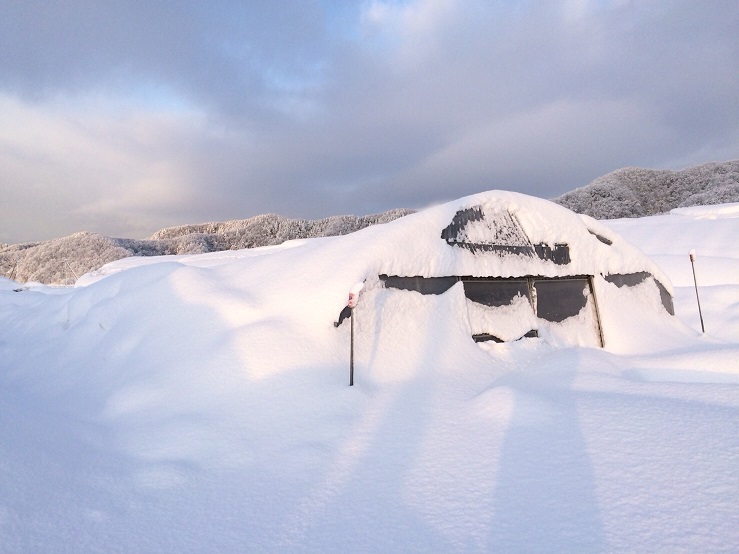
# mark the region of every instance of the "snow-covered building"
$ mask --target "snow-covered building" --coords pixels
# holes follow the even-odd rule
[[[673,315],[672,287],[666,275],[638,249],[594,219],[581,215],[548,201],[511,192],[492,191],[471,196],[420,212],[384,226],[389,233],[383,237],[397,244],[379,264],[378,275],[383,288],[415,292],[424,295],[463,294],[472,338],[478,342],[506,342],[528,337],[540,337],[556,344],[607,345],[609,324],[626,305],[653,315],[657,312]]]

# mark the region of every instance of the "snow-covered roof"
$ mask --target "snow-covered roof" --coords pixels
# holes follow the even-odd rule
[[[377,274],[431,277],[458,275],[485,277],[510,277],[533,275],[549,277],[646,272],[653,274],[670,290],[669,279],[640,250],[594,219],[580,215],[549,201],[517,193],[495,190],[469,196],[413,214],[387,224],[362,231],[356,235],[375,235],[378,242],[365,253],[365,259],[373,261]],[[558,249],[564,253],[564,259],[550,254]]]

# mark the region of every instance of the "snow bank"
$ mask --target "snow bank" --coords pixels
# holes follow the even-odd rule
[[[736,238],[739,232],[739,216],[738,203],[712,206],[699,206],[675,210],[671,214],[637,219],[612,220],[605,223],[611,228],[645,252],[668,273],[675,288],[676,313],[680,319],[694,329],[700,332],[700,324],[694,286],[693,271],[689,257],[690,250],[696,251],[695,272],[709,336],[734,343],[739,335],[736,309],[739,305],[739,255],[736,245]]]
[[[5,277],[0,276],[0,290],[13,290],[19,288],[20,286],[18,283],[12,280]]]
[[[462,248],[435,261],[435,252],[451,249],[438,235],[460,208],[485,201],[482,195],[347,236],[295,241],[276,247],[188,256],[119,260],[80,280],[75,288],[36,287],[20,292],[0,286],[0,458],[0,550],[4,552],[423,551],[730,551],[739,540],[737,516],[739,429],[739,291],[732,265],[737,258],[737,218],[699,219],[679,215],[602,223],[553,210],[544,224],[527,218],[520,195],[504,196],[531,240],[572,240],[573,263],[584,270],[595,261],[575,258],[577,240],[596,258],[611,250],[586,229],[594,230],[624,252],[638,252],[618,236],[623,234],[650,255],[670,256],[681,231],[699,253],[698,272],[707,255],[714,258],[713,284],[700,290],[708,332],[702,336],[693,317],[694,291],[681,285],[675,289],[676,318],[643,305],[658,302],[651,280],[631,288],[630,294],[603,280],[595,280],[599,301],[616,309],[603,310],[607,348],[558,347],[542,338],[499,344],[472,342],[467,305],[460,284],[437,296],[383,288],[377,276],[407,268],[432,276],[451,270],[492,271],[498,262],[482,267]],[[348,387],[349,325],[332,326],[354,284],[365,282],[355,313],[355,387]],[[635,260],[603,261],[622,271]]]
[[[727,203],[723,204],[706,206],[696,206],[681,208],[675,208],[669,212],[673,215],[680,215],[697,219],[707,219],[732,218],[739,217],[739,203]]]

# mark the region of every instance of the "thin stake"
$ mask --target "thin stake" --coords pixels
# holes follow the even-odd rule
[[[353,387],[354,375],[354,324],[353,309],[351,309],[350,318],[350,333],[351,337],[350,344],[350,381],[349,385]]]
[[[695,251],[691,250],[689,255],[691,263],[696,295],[697,302],[702,331],[704,334],[705,332],[704,322],[703,320],[701,306],[699,298],[697,282],[694,263],[695,259]]]

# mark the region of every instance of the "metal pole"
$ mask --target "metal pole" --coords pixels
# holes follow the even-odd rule
[[[350,344],[350,381],[349,385],[353,387],[354,375],[354,324],[353,309],[351,309],[350,318],[350,333],[351,337]]]
[[[695,257],[695,251],[691,251],[689,255],[691,263],[697,301],[702,332],[705,333],[704,321],[703,320],[701,307],[699,298],[697,282],[695,271],[694,263]]]

